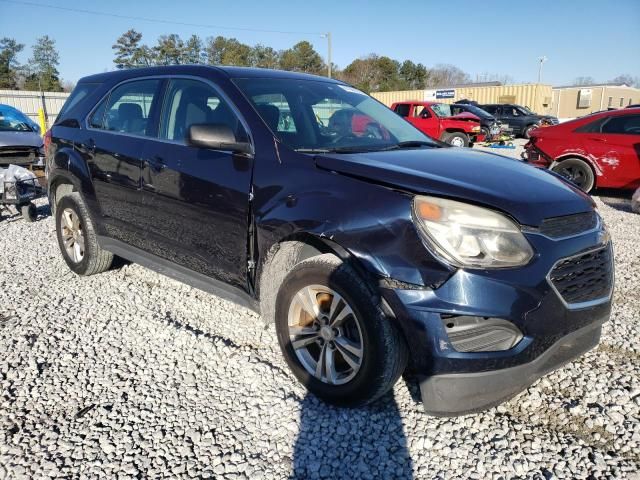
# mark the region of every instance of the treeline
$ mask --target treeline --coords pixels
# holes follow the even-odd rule
[[[235,38],[228,38],[223,36],[211,37],[204,40],[196,35],[192,35],[186,40],[175,34],[163,35],[158,38],[156,44],[151,46],[143,43],[141,33],[132,29],[120,36],[112,47],[115,55],[114,62],[118,68],[127,68],[143,66],[185,64],[231,65],[267,68],[304,72],[319,75],[327,75],[327,64],[309,41],[300,41],[287,50],[277,50],[261,44],[249,45],[241,42]],[[470,82],[471,78],[467,73],[452,65],[437,65],[433,68],[408,60],[401,62],[385,56],[371,54],[355,60],[342,70],[332,64],[333,76],[346,81],[367,92],[373,91],[428,88],[434,86],[450,85]]]
[[[65,90],[60,78],[58,70],[59,60],[59,55],[55,45],[55,41],[45,34],[44,36],[37,38],[32,48],[32,55],[24,65],[18,62],[18,55],[24,50],[25,46],[14,39],[5,37],[0,39],[0,89],[16,89],[54,91],[61,91]],[[67,85],[66,90],[70,89],[73,85]]]

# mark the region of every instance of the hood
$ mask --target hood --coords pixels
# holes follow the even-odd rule
[[[462,112],[458,114],[450,117],[449,116],[450,119],[468,121],[474,121],[479,122],[480,118],[474,114],[467,112]]]
[[[43,139],[36,132],[12,132],[0,131],[0,148],[10,146],[20,146],[43,147]]]
[[[538,227],[545,218],[591,211],[593,203],[590,197],[560,178],[545,171],[511,158],[464,148],[439,148],[344,154],[328,154],[316,157],[316,165],[320,168],[408,191],[465,200],[471,203],[483,204],[508,213],[522,224]]]

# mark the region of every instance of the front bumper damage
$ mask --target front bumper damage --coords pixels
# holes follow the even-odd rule
[[[527,235],[536,252],[546,252],[524,268],[499,270],[458,270],[437,289],[387,290],[382,294],[394,313],[407,341],[411,358],[410,371],[419,381],[423,404],[428,413],[440,416],[462,415],[490,408],[521,392],[545,374],[560,367],[598,344],[602,325],[610,316],[613,285],[613,261],[612,248],[605,231],[600,226],[576,237],[555,240],[539,234]],[[508,324],[518,333],[505,343],[498,335],[508,335],[508,329],[496,330],[492,339],[478,335],[466,343],[457,342],[452,334],[459,324],[471,318],[477,326]],[[582,269],[582,258],[598,263],[588,267],[588,274],[593,275],[603,265],[607,266],[607,276],[603,280],[606,290],[585,290],[595,298],[585,302],[580,290],[573,289],[578,274],[574,268]],[[567,290],[560,293],[554,281]],[[552,272],[563,277],[551,277]]]
[[[598,345],[601,332],[601,322],[596,322],[564,336],[535,359],[528,363],[498,370],[474,373],[455,373],[432,376],[420,381],[420,390],[426,412],[438,416],[462,415],[487,409],[511,398],[530,386],[538,379],[548,373],[557,369]]]

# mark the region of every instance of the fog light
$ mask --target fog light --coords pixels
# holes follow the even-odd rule
[[[462,352],[477,352],[500,351],[508,350],[518,344],[523,337],[522,332],[512,323],[502,319],[495,318],[468,316],[442,317],[451,344],[455,350]]]

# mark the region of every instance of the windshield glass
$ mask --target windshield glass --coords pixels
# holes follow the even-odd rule
[[[392,111],[364,93],[352,87],[331,82],[293,79],[245,78],[234,81],[255,107],[257,112],[281,142],[295,150],[312,152],[341,151],[351,152],[380,150],[400,145],[404,147],[438,146],[435,142]]]
[[[534,115],[536,114],[527,107],[520,107],[520,110],[525,114],[530,115]]]
[[[466,105],[465,108],[467,111],[481,118],[485,118],[487,119],[492,118],[490,114],[482,109],[473,105]]]
[[[444,117],[450,117],[453,115],[451,110],[451,106],[447,104],[432,104],[431,107],[434,112],[437,116],[441,118]]]
[[[32,132],[33,130],[31,121],[23,114],[17,110],[7,107],[0,107],[0,131],[21,132]]]

